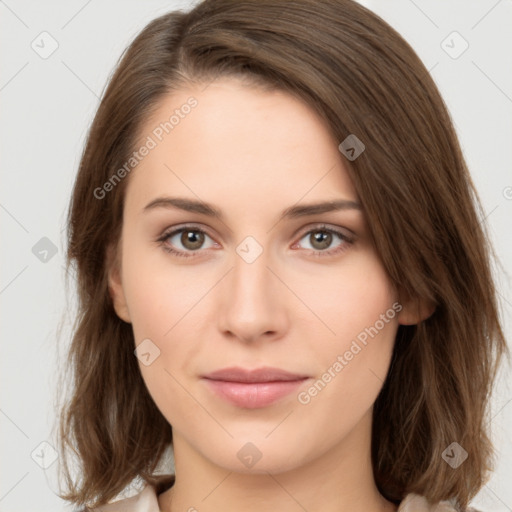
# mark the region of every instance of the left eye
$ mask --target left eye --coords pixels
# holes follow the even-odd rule
[[[344,248],[348,244],[349,244],[353,241],[345,234],[335,230],[326,228],[317,228],[307,232],[300,240],[306,240],[311,246],[305,248],[318,252],[328,253],[335,252]],[[331,250],[327,250],[331,245],[336,237],[341,240],[341,243],[335,248]],[[297,243],[293,246],[296,247]]]

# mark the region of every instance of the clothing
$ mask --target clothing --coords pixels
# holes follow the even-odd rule
[[[154,486],[148,485],[139,493],[132,497],[122,499],[94,509],[87,509],[93,512],[160,512],[158,502],[156,490]],[[430,506],[424,497],[412,493],[407,495],[398,507],[398,512],[456,512],[456,509],[447,501],[440,502],[439,504]],[[466,512],[479,512],[470,507]]]

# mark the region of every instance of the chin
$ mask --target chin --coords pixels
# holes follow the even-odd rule
[[[221,453],[204,454],[212,463],[234,473],[255,475],[260,474],[277,474],[287,472],[297,468],[306,463],[306,457],[298,454],[295,447],[292,451],[286,447],[281,445],[281,450],[269,443],[259,448],[256,440],[255,443],[247,442],[235,442],[236,446],[232,448],[231,442],[229,448]],[[294,453],[293,457],[290,455]]]

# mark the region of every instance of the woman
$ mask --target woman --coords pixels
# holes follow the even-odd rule
[[[488,397],[506,344],[500,324],[489,261],[491,249],[479,220],[480,206],[446,108],[429,74],[409,45],[379,17],[352,1],[204,0],[188,13],[172,12],[151,22],[128,48],[109,84],[92,125],[79,168],[69,212],[69,263],[76,263],[80,311],[69,360],[74,376],[72,398],[61,414],[61,451],[71,447],[79,458],[81,479],[75,479],[64,463],[68,492],[61,497],[87,509],[110,511],[247,510],[397,511],[470,510],[467,505],[487,480],[494,452],[486,429]],[[133,497],[119,499],[121,491],[138,480],[143,484]],[[175,474],[164,459],[171,446],[174,454]]]

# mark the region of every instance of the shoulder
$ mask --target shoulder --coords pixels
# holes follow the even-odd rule
[[[158,502],[157,491],[154,486],[147,484],[140,493],[130,497],[117,500],[105,505],[92,509],[85,509],[80,512],[160,512]],[[411,493],[404,498],[398,507],[397,512],[459,512],[449,501],[442,501],[436,504],[430,504],[425,497]],[[480,512],[473,508],[467,508],[465,512]]]
[[[396,512],[459,512],[459,509],[455,508],[453,504],[449,501],[444,501],[434,504],[429,503],[425,497],[414,493],[410,493],[403,499]],[[470,507],[464,512],[481,512],[476,509]]]
[[[87,508],[80,512],[160,512],[159,509],[157,494],[155,486],[147,484],[141,492],[127,498],[116,499],[116,500],[96,508]]]

